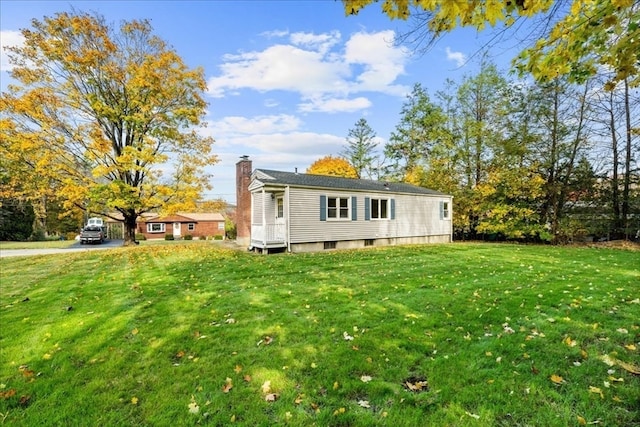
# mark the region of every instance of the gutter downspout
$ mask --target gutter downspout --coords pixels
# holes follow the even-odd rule
[[[266,249],[267,243],[267,226],[266,222],[265,193],[265,189],[263,185],[262,190],[262,216],[263,238],[263,252],[265,247]]]
[[[290,235],[291,228],[290,217],[290,187],[286,185],[285,190],[285,194],[286,216],[286,232],[287,246],[287,250],[290,254],[291,250]]]

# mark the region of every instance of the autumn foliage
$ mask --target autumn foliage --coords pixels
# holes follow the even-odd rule
[[[113,28],[99,15],[59,13],[54,16],[32,21],[32,28],[21,31],[25,40],[24,47],[9,47],[13,82],[0,99],[3,169],[8,175],[5,195],[34,200],[53,195],[63,201],[66,209],[80,209],[107,216],[116,211],[124,219],[126,230],[125,242],[134,240],[135,218],[147,211],[190,209],[202,191],[208,187],[208,176],[202,172],[203,168],[216,162],[216,156],[211,154],[212,139],[197,134],[206,105],[201,95],[206,87],[202,69],[188,69],[175,51],[154,35],[148,21],[123,22],[119,28]]]
[[[346,160],[340,157],[334,157],[330,155],[317,160],[311,164],[307,171],[308,174],[323,175],[350,178],[358,178],[357,173],[354,167]]]
[[[502,22],[507,27],[519,25],[521,18],[533,19],[542,17],[540,28],[547,29],[537,35],[538,41],[521,53],[516,62],[519,70],[530,72],[537,78],[544,81],[551,80],[563,75],[568,75],[579,81],[596,73],[598,66],[616,71],[608,86],[630,78],[632,86],[639,86],[640,80],[637,53],[640,49],[640,8],[635,0],[612,0],[608,1],[574,0],[567,2],[556,0],[516,0],[512,1],[458,0],[385,0],[380,2],[383,13],[392,19],[407,19],[411,16],[416,17],[419,24],[425,27],[417,30],[427,40],[434,39],[458,26],[473,27],[479,31]],[[356,14],[363,8],[377,2],[376,0],[342,0],[347,14]],[[563,7],[570,2],[570,8]]]

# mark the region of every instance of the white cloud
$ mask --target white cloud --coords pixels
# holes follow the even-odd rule
[[[448,46],[445,49],[447,60],[454,61],[458,67],[462,67],[467,61],[467,57],[464,53],[460,52],[456,52],[451,50]]]
[[[302,101],[299,105],[302,111],[353,111],[368,107],[372,104],[364,97],[353,98],[353,95],[364,92],[376,92],[402,96],[408,92],[408,88],[394,83],[403,74],[408,55],[405,49],[393,46],[394,31],[385,31],[374,33],[360,32],[352,35],[342,47],[340,32],[335,31],[321,34],[305,33],[289,34],[289,44],[275,44],[261,51],[244,52],[224,55],[219,75],[211,77],[208,81],[208,93],[214,97],[222,97],[245,88],[261,92],[280,90],[298,93]]]
[[[289,132],[299,129],[301,122],[299,118],[289,115],[273,115],[269,116],[259,116],[251,117],[229,116],[217,121],[209,121],[206,128],[214,135],[250,135],[255,134],[259,135],[280,132]]]
[[[2,30],[0,33],[0,71],[9,71],[12,69],[12,65],[9,63],[8,52],[5,46],[22,46],[24,43],[24,38],[21,32],[12,30]]]
[[[369,99],[362,97],[358,97],[351,99],[328,98],[330,99],[315,98],[309,99],[299,104],[300,111],[305,112],[323,112],[327,113],[350,112],[359,111],[371,107],[372,103]]]

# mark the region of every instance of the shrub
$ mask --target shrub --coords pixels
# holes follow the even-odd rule
[[[146,236],[144,234],[140,233],[136,233],[135,236],[135,240],[138,241],[142,241],[146,240]]]
[[[36,228],[33,232],[29,240],[34,241],[44,241],[46,240],[46,236],[44,230],[40,228]]]
[[[187,235],[184,235],[183,239],[186,240],[193,240],[193,236],[189,234],[185,234]]]
[[[225,221],[225,232],[229,239],[236,239],[237,235],[237,231],[236,224],[228,218]]]
[[[214,238],[214,240],[223,240],[223,236],[221,235],[215,235]]]
[[[173,235],[173,234],[168,233],[166,234],[165,235],[165,240],[175,240],[174,236]]]
[[[77,232],[67,232],[65,235],[66,240],[75,240],[75,239],[78,234]]]

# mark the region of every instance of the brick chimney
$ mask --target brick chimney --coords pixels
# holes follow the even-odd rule
[[[236,220],[237,236],[236,240],[239,245],[250,246],[251,220],[251,194],[248,189],[250,183],[252,172],[252,161],[245,155],[240,157],[240,161],[236,163]]]

